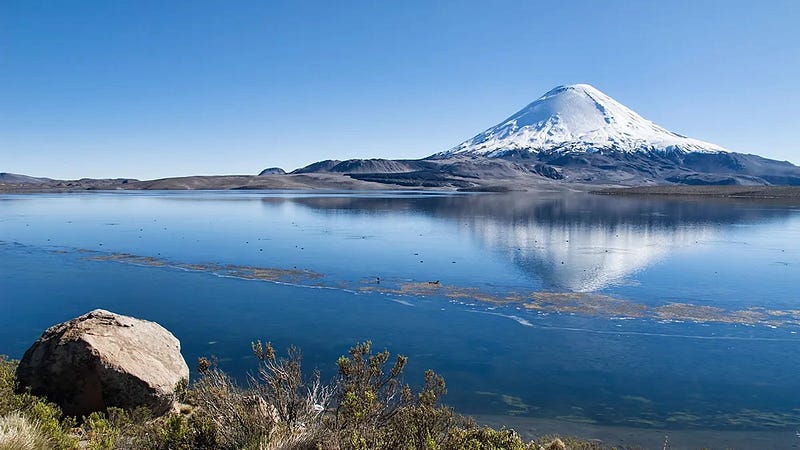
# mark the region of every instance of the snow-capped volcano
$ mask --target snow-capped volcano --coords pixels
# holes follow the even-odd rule
[[[594,152],[608,150],[627,152],[669,152],[674,151],[712,153],[727,152],[722,147],[671,132],[642,117],[635,112],[588,84],[576,84],[556,87],[506,120],[451,149],[433,156],[438,158],[462,155],[494,157],[517,151],[538,152],[562,152],[573,151]]]
[[[294,171],[298,174],[324,172],[345,174],[360,181],[407,186],[503,189],[517,190],[552,182],[627,186],[667,184],[714,185],[800,185],[800,168],[788,162],[771,160],[757,155],[730,152],[720,146],[679,135],[655,124],[589,85],[577,84],[555,88],[504,121],[452,149],[418,160],[357,159],[345,161],[321,161]]]

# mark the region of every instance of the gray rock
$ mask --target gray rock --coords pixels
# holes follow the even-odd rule
[[[175,387],[182,380],[188,380],[189,372],[188,367],[180,352],[180,342],[168,331],[157,323],[133,318],[98,309],[76,318],[49,328],[24,355],[17,369],[17,377],[21,388],[29,387],[34,394],[43,395],[60,406],[67,415],[81,416],[113,406],[130,409],[142,406],[149,408],[156,414],[167,413],[173,404]]]

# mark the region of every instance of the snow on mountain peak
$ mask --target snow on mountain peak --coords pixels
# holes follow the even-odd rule
[[[558,86],[504,121],[451,149],[433,156],[440,157],[464,155],[500,156],[511,151],[547,152],[552,151],[577,151],[592,152],[606,150],[629,152],[661,152],[676,151],[714,153],[727,151],[717,145],[689,138],[669,131],[644,118],[587,83]]]

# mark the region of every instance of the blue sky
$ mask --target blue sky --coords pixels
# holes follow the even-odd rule
[[[94,177],[156,178],[176,175],[254,173],[269,165],[292,169],[318,160],[364,157],[416,158],[445,150],[497,123],[556,85],[588,82],[646,117],[671,130],[740,151],[800,163],[800,3],[796,1],[546,1],[341,1],[70,1],[0,0],[0,171],[59,178]]]

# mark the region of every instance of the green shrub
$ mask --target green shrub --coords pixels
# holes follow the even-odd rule
[[[336,410],[336,423],[341,428],[365,425],[383,425],[397,412],[407,398],[398,394],[401,387],[399,378],[407,363],[406,356],[398,355],[391,369],[387,373],[386,366],[390,356],[388,349],[373,355],[371,348],[371,342],[367,341],[352,347],[349,352],[350,356],[341,356],[337,362],[339,376],[336,387],[336,399],[338,403]]]
[[[127,412],[118,408],[110,408],[107,414],[96,412],[85,418],[80,430],[83,439],[88,442],[87,449],[93,450],[212,450],[221,448],[216,439],[216,427],[206,416],[195,414],[188,416],[177,414],[171,414],[161,418],[151,419],[149,413],[143,409]]]
[[[167,418],[163,425],[159,431],[159,449],[168,450],[191,450],[191,430],[187,420],[181,415],[170,414]]]
[[[367,341],[358,344],[349,350],[349,356],[342,356],[337,360],[338,376],[335,388],[335,397],[336,405],[331,423],[337,443],[341,448],[364,449],[386,448],[387,444],[387,437],[384,432],[395,416],[404,408],[410,406],[413,396],[408,394],[410,388],[401,385],[400,378],[407,363],[407,358],[401,355],[397,356],[391,368],[387,366],[390,356],[388,349],[378,353],[372,353],[371,342]]]
[[[16,410],[19,405],[19,400],[16,395],[15,391],[16,385],[16,380],[15,373],[17,365],[16,361],[9,360],[6,356],[0,355],[0,416],[4,416]]]
[[[202,414],[192,414],[188,420],[192,435],[193,449],[198,450],[211,450],[219,448],[218,435],[218,431],[216,426],[212,419],[206,415]]]
[[[217,428],[208,416],[200,415],[186,416],[179,414],[171,414],[164,420],[159,422],[157,429],[158,441],[150,447],[156,450],[209,450],[222,448],[217,440]]]
[[[534,444],[527,444],[512,430],[503,429],[498,430],[487,427],[470,427],[468,428],[452,428],[448,436],[444,449],[449,450],[455,450],[459,449],[468,450],[533,450],[539,448],[532,445]]]
[[[73,418],[62,418],[62,412],[58,406],[42,398],[33,395],[28,392],[17,393],[15,371],[18,363],[8,359],[4,356],[0,356],[0,416],[5,416],[11,414],[20,414],[30,421],[48,439],[50,447],[55,450],[65,450],[77,448],[77,439],[70,433],[76,422]]]
[[[88,443],[87,448],[90,450],[113,450],[117,441],[120,437],[121,432],[120,428],[111,423],[100,413],[94,412],[84,420],[84,426],[88,433]]]
[[[466,426],[469,422],[460,416],[456,415],[450,408],[439,405],[440,398],[447,392],[444,379],[431,370],[425,372],[425,385],[416,396],[408,386],[404,387],[402,394],[402,406],[386,428],[386,441],[389,448],[438,450],[447,441],[449,430],[457,426]]]

